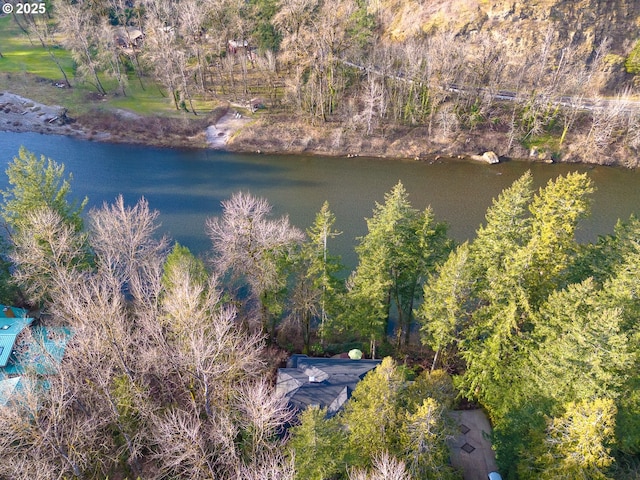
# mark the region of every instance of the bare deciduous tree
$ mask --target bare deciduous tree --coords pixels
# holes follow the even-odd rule
[[[385,92],[379,80],[372,75],[368,74],[368,80],[361,94],[361,99],[363,107],[361,113],[357,116],[356,121],[365,125],[365,131],[367,135],[371,134],[385,114],[387,101],[385,97]]]
[[[160,465],[163,474],[180,478],[200,479],[217,478],[216,466],[211,462],[211,458],[216,454],[215,443],[208,440],[216,434],[212,430],[216,428],[192,413],[177,409],[171,409],[165,413],[154,417],[154,426],[153,430],[157,443],[155,459]]]
[[[145,40],[143,57],[149,62],[158,81],[168,92],[174,103],[176,110],[180,109],[184,101],[184,93],[180,89],[180,73],[177,67],[179,51],[176,36],[175,27],[171,22],[175,22],[176,17],[169,12],[165,12],[156,5],[155,8],[149,8],[149,17],[146,22],[147,35]]]
[[[260,359],[262,344],[260,337],[247,335],[238,330],[233,309],[221,304],[221,295],[214,280],[206,288],[191,281],[185,271],[178,271],[172,278],[172,287],[163,298],[164,314],[161,318],[163,328],[158,332],[165,337],[158,345],[165,344],[173,350],[168,358],[164,347],[158,349],[148,365],[156,377],[164,376],[176,391],[173,395],[175,404],[161,415],[151,417],[153,437],[158,440],[155,457],[164,472],[194,478],[237,478],[237,472],[256,469],[259,463],[275,454],[277,429],[290,417],[281,398],[274,397],[272,391],[261,378],[265,363]]]
[[[67,87],[71,87],[69,80],[59,58],[55,55],[56,43],[54,39],[54,33],[51,28],[50,23],[46,17],[42,15],[26,14],[28,15],[16,15],[15,8],[12,14],[15,22],[29,37],[30,42],[32,34],[36,36],[39,42],[56,65],[64,78],[64,82]],[[22,17],[24,23],[18,18]]]
[[[86,409],[79,408],[78,402],[73,385],[75,379],[61,369],[51,379],[46,387],[33,375],[22,376],[22,389],[12,396],[10,405],[0,407],[0,426],[3,432],[0,448],[3,460],[3,468],[8,468],[2,473],[10,478],[26,479],[31,478],[41,479],[71,476],[75,478],[91,478],[92,465],[99,458],[101,449],[109,442],[105,421],[100,416],[91,414],[92,406],[86,405]]]
[[[586,148],[587,154],[591,156],[597,156],[601,155],[615,142],[626,122],[626,114],[629,98],[624,96],[620,96],[614,101],[602,100],[591,109],[592,125],[586,137],[586,143],[582,146]]]
[[[21,219],[21,227],[13,235],[14,248],[10,256],[16,267],[13,276],[15,281],[22,287],[27,299],[35,304],[51,298],[51,293],[59,282],[61,272],[74,268],[80,265],[86,258],[85,243],[85,235],[79,234],[73,226],[65,221],[58,212],[48,207],[44,207],[27,214],[27,218]]]
[[[224,209],[222,217],[207,219],[207,232],[212,241],[214,249],[214,260],[217,270],[222,274],[229,272],[247,282],[252,296],[260,305],[260,316],[264,332],[271,336],[274,334],[276,318],[274,314],[282,308],[277,297],[278,292],[285,287],[287,274],[287,262],[296,245],[302,241],[303,235],[301,231],[291,225],[286,216],[274,220],[267,218],[272,208],[267,201],[247,193],[238,192],[222,203]]]
[[[89,215],[90,241],[100,267],[112,273],[129,291],[136,301],[143,303],[152,302],[157,298],[163,264],[168,248],[167,238],[155,239],[154,235],[158,227],[157,220],[159,213],[150,209],[147,201],[143,198],[133,207],[125,206],[123,197],[119,196],[114,204],[109,205],[105,203],[102,208],[92,210]]]
[[[126,68],[123,59],[124,53],[118,44],[115,36],[113,27],[105,21],[100,24],[97,29],[96,36],[98,53],[96,59],[106,74],[113,78],[117,81],[121,96],[126,96],[126,89],[128,85],[128,78]]]
[[[284,424],[292,419],[292,413],[284,399],[274,394],[272,387],[263,378],[258,381],[248,382],[242,385],[238,393],[238,410],[243,413],[244,424],[242,429],[248,434],[245,441],[244,450],[245,458],[254,460],[267,453],[265,446],[280,447],[279,443],[270,443],[269,440],[277,435],[278,431]]]
[[[77,70],[81,77],[87,79],[96,89],[99,93],[105,95],[106,91],[98,75],[100,68],[96,55],[96,48],[97,43],[96,34],[99,30],[92,16],[89,6],[83,1],[80,2],[57,2],[59,26],[65,32],[64,43],[71,53],[78,66]]]
[[[369,471],[358,469],[353,470],[349,472],[349,480],[410,480],[410,476],[406,469],[404,462],[396,459],[386,452],[382,452],[381,454],[373,459],[373,468]]]
[[[243,480],[292,480],[296,479],[293,459],[285,459],[283,455],[276,451],[259,459],[260,461],[253,462],[249,465],[242,465],[235,478]]]
[[[90,213],[88,239],[96,258],[91,269],[70,268],[61,260],[53,266],[51,310],[52,323],[68,325],[74,332],[58,374],[50,379],[50,388],[18,397],[18,407],[0,418],[0,454],[11,462],[10,478],[102,478],[116,471],[135,477],[153,478],[171,476],[194,478],[251,479],[262,474],[292,478],[291,465],[281,462],[277,432],[290,417],[282,398],[276,397],[264,379],[263,337],[246,334],[236,323],[234,307],[225,304],[215,277],[192,276],[189,263],[172,265],[166,285],[161,281],[165,240],[153,240],[156,215],[143,200],[130,209],[121,198]],[[66,246],[65,236],[52,227],[51,232]]]

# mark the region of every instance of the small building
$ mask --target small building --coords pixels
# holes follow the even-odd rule
[[[12,354],[14,355],[18,338],[33,322],[33,318],[26,317],[26,310],[0,305],[0,312],[2,316],[0,316],[0,368],[6,367]]]
[[[331,417],[341,410],[351,396],[358,382],[364,378],[367,373],[375,368],[380,364],[382,360],[370,360],[342,358],[316,358],[303,355],[293,355],[287,363],[287,367],[278,370],[276,389],[276,393],[284,396],[293,410],[298,414],[312,404],[327,409],[327,416]]]
[[[257,51],[257,47],[251,46],[247,40],[228,40],[227,45],[227,54],[235,56],[236,55],[243,54],[247,56],[251,62],[254,60],[255,52]]]
[[[245,52],[249,47],[247,40],[228,40],[227,45],[227,52],[231,54],[235,54],[240,51]]]
[[[140,48],[144,39],[144,33],[140,30],[134,27],[116,27],[114,31],[114,37],[116,42],[118,46],[124,49],[129,49]]]
[[[62,361],[67,344],[72,335],[71,329],[64,327],[46,327],[38,325],[32,325],[35,319],[27,317],[27,310],[0,305],[0,406],[10,405],[16,395],[24,391],[26,385],[36,385],[43,388],[48,388],[47,376],[58,374],[58,368]]]

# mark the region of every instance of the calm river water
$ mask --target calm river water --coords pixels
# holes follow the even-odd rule
[[[89,196],[89,207],[96,207],[122,193],[127,203],[133,204],[142,196],[147,198],[151,207],[160,211],[161,231],[198,253],[205,253],[210,247],[204,228],[205,218],[221,213],[220,202],[240,189],[268,199],[277,215],[288,214],[293,224],[303,229],[309,226],[324,201],[328,200],[337,218],[336,228],[344,232],[334,243],[332,251],[341,255],[348,266],[353,267],[355,238],[366,233],[365,217],[370,217],[375,202],[383,202],[385,194],[401,179],[415,208],[431,205],[438,219],[448,222],[451,235],[458,241],[472,238],[493,198],[530,168],[537,185],[543,185],[550,179],[571,171],[587,171],[597,187],[591,217],[582,223],[578,236],[580,241],[594,241],[598,235],[610,233],[618,217],[625,219],[635,212],[640,213],[640,172],[608,167],[536,164],[514,161],[491,165],[462,161],[428,163],[382,159],[249,155],[199,150],[176,150],[96,143],[57,136],[0,132],[0,157],[5,164],[9,163],[22,145],[38,155],[42,154],[66,165],[67,171],[74,174],[72,186],[74,196]],[[6,176],[0,174],[0,189],[7,186]]]

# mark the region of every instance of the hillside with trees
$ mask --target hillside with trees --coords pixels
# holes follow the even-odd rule
[[[239,192],[224,202],[222,215],[208,219],[206,227],[213,244],[207,262],[195,257],[186,248],[156,234],[158,215],[143,198],[131,207],[120,198],[83,213],[85,202],[71,199],[71,178],[60,164],[22,149],[7,170],[9,181],[0,208],[9,236],[3,250],[1,302],[30,306],[43,326],[64,326],[74,333],[53,376],[26,371],[27,385],[0,412],[0,463],[5,478],[164,478],[293,479],[460,478],[450,464],[446,444],[454,429],[448,411],[470,405],[484,408],[492,420],[498,465],[507,478],[636,478],[640,465],[638,349],[638,219],[620,221],[611,234],[587,245],[575,242],[576,222],[589,214],[592,183],[585,173],[555,178],[536,192],[527,173],[495,199],[474,239],[456,246],[429,208],[415,209],[400,182],[374,208],[356,248],[359,263],[348,276],[331,252],[335,218],[326,202],[304,234],[285,217],[273,217],[268,200]],[[388,357],[358,385],[345,409],[329,420],[322,410],[310,408],[296,421],[273,389],[274,370],[289,350],[328,355],[358,347],[370,356]]]
[[[185,0],[178,2],[155,0],[97,2],[54,0],[46,1],[46,14],[14,15],[12,20],[58,69],[57,80],[67,86],[83,86],[100,97],[138,97],[141,103],[148,101],[149,90],[162,93],[163,102],[196,121],[216,106],[242,108],[256,120],[232,139],[231,149],[415,157],[477,153],[491,149],[501,156],[636,166],[640,142],[637,135],[640,116],[635,98],[640,61],[638,52],[640,8],[634,0],[525,1],[435,0],[427,2],[384,0],[253,0],[246,2]],[[88,127],[127,131],[126,121],[107,122],[102,111],[80,115]],[[147,128],[170,130],[149,120]],[[254,110],[262,105],[268,108],[255,114]],[[135,109],[136,100],[124,103]],[[10,61],[10,51],[0,62]]]

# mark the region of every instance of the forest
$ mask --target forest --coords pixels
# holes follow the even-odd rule
[[[372,210],[365,235],[357,240],[357,266],[348,274],[331,251],[335,218],[326,202],[305,232],[270,213],[269,201],[241,191],[224,201],[222,215],[209,218],[204,226],[212,242],[208,256],[199,259],[184,247],[157,235],[157,214],[144,198],[131,207],[121,197],[85,213],[86,199],[74,199],[64,165],[21,149],[6,170],[9,182],[0,209],[8,234],[3,248],[0,302],[31,307],[42,325],[67,327],[74,333],[53,376],[29,372],[20,395],[0,409],[0,463],[5,479],[39,478],[420,479],[462,478],[450,465],[446,443],[454,429],[448,413],[455,408],[481,407],[490,415],[499,470],[509,479],[637,478],[640,467],[640,399],[638,387],[638,279],[640,222],[634,217],[618,222],[613,232],[594,243],[578,244],[573,237],[580,219],[588,215],[593,184],[586,173],[560,176],[535,192],[529,172],[495,198],[473,240],[456,245],[430,208],[415,209],[400,182]],[[274,371],[290,351],[325,355],[355,347],[385,361],[359,384],[344,411],[329,420],[319,408],[309,408],[296,421],[282,399],[273,394]]]
[[[126,96],[133,86],[160,91],[179,110],[198,116],[210,111],[201,106],[203,101],[229,102],[251,109],[257,106],[268,106],[269,124],[291,118],[319,127],[340,126],[343,132],[392,140],[397,129],[411,128],[431,151],[446,151],[448,146],[480,136],[485,146],[495,146],[498,155],[637,166],[640,116],[634,99],[640,62],[636,25],[640,12],[634,2],[570,2],[486,2],[467,0],[423,2],[380,0],[253,0],[242,2],[227,0],[110,0],[105,2],[46,0],[46,14],[13,15],[14,20],[33,43],[41,46],[58,66],[64,85],[90,85],[96,95]],[[65,52],[70,52],[74,63],[73,75],[61,65]]]

